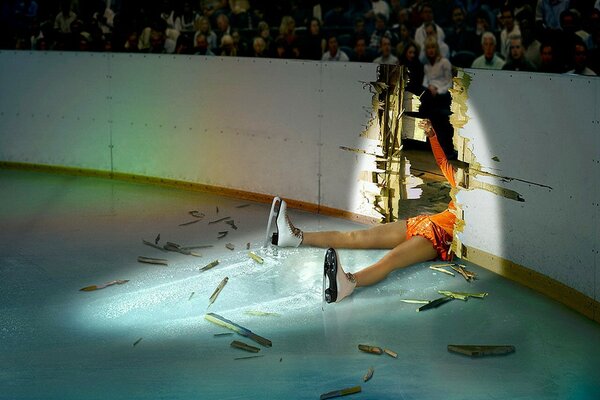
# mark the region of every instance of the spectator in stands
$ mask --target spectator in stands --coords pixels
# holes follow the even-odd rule
[[[551,30],[561,30],[560,19],[560,15],[569,8],[570,0],[537,0],[536,7],[536,17],[535,15],[536,24],[540,30],[546,29]]]
[[[214,52],[218,47],[217,35],[211,28],[209,18],[202,16],[197,19],[195,26],[196,26],[196,31],[194,35],[194,43],[196,43],[198,35],[204,35],[206,40],[208,44],[209,49]]]
[[[589,51],[588,62],[591,69],[598,75],[600,75],[600,26],[596,26],[595,30],[592,33],[592,38],[593,48]]]
[[[372,10],[372,6],[369,0],[348,0],[348,8],[345,14],[347,19],[350,23],[355,22],[359,19],[363,21],[365,28],[366,26],[365,14]],[[356,38],[352,39],[356,41]]]
[[[61,0],[61,9],[60,13],[56,16],[54,24],[54,28],[58,34],[67,34],[71,33],[71,24],[77,19],[77,15],[71,10],[71,0]]]
[[[114,24],[115,12],[110,8],[110,4],[99,3],[96,8],[92,15],[91,21],[93,26],[100,31],[102,35],[111,34]]]
[[[201,33],[197,34],[196,36],[194,50],[194,54],[197,55],[211,56],[215,56],[215,54],[211,49],[209,45],[209,43],[205,34]]]
[[[322,32],[321,31],[321,24],[318,18],[313,17],[310,21],[307,31],[307,34],[303,40],[301,50],[301,55],[303,59],[316,60],[320,60],[326,48],[326,41]]]
[[[431,23],[435,24],[438,43],[444,42],[445,34],[442,28],[434,22],[434,13],[431,4],[427,3],[423,3],[420,8],[420,15],[422,24],[416,29],[414,39],[417,44],[419,48],[424,49],[424,45],[427,34],[425,29],[426,23]]]
[[[485,32],[482,36],[481,45],[483,50],[483,54],[480,57],[476,58],[471,66],[472,68],[489,69],[501,70],[505,63],[503,59],[496,54],[496,38],[494,34],[490,32]]]
[[[475,21],[475,33],[478,38],[479,43],[481,42],[482,36],[485,32],[492,32],[492,29],[488,15],[488,13],[484,11],[479,11],[476,16]]]
[[[398,41],[396,45],[396,54],[399,55],[403,54],[405,49],[409,44],[414,43],[410,30],[407,25],[403,23],[399,25],[398,30]]]
[[[386,24],[389,19],[390,15],[390,6],[386,1],[382,0],[370,0],[371,5],[369,10],[365,13],[364,17],[367,23],[367,25],[374,26],[376,22],[376,18],[379,13],[385,16]]]
[[[209,18],[212,27],[217,23],[218,16],[222,14],[226,14],[228,11],[228,0],[201,0],[200,5],[203,15]],[[219,41],[221,38],[219,36]]]
[[[137,32],[135,31],[130,31],[123,46],[124,50],[128,52],[132,52],[134,53],[139,51],[138,42],[139,44],[139,36]]]
[[[182,11],[175,16],[174,29],[178,30],[181,33],[187,33],[192,34],[195,30],[195,25],[199,17],[193,9],[192,7],[192,3],[188,1],[184,1],[182,8]]]
[[[431,38],[435,39],[438,44],[438,47],[441,57],[449,59],[450,55],[450,51],[448,46],[444,41],[439,41],[438,36],[436,30],[437,28],[435,24],[431,22],[424,23],[425,26],[425,31],[427,38]],[[423,48],[419,57],[420,61],[425,65],[427,62],[426,48]]]
[[[346,53],[345,53],[338,48],[338,42],[336,36],[333,35],[328,38],[327,46],[328,50],[324,53],[321,59],[323,61],[345,61],[345,62],[349,61],[349,58]]]
[[[385,36],[381,37],[380,52],[381,55],[374,60],[375,63],[384,64],[397,64],[399,59],[392,54],[392,48],[391,39]]]
[[[379,47],[381,43],[381,38],[385,37],[389,38],[391,42],[393,37],[392,33],[387,26],[387,20],[384,14],[376,14],[375,21],[375,28],[370,38],[369,47],[375,51],[375,52],[379,52]]]
[[[372,62],[373,58],[371,55],[366,43],[366,39],[360,36],[356,41],[351,55],[349,55],[351,61],[360,62]]]
[[[554,48],[551,42],[546,42],[540,45],[540,65],[538,69],[539,72],[554,73],[560,73],[564,71],[560,66],[555,57]]]
[[[170,0],[163,0],[160,6],[160,18],[164,20],[168,29],[175,29],[175,11],[172,6]]]
[[[145,28],[140,36],[138,44],[138,49],[143,52],[160,53],[165,53],[172,54],[175,50],[177,37],[179,36],[179,32],[173,29],[168,28],[166,23],[162,18],[158,18],[150,26]],[[162,46],[163,48],[159,50],[158,46]]]
[[[451,99],[449,90],[452,86],[452,66],[447,58],[442,57],[436,37],[430,36],[425,39],[425,51],[427,62],[424,66],[424,72],[423,87],[425,90],[421,98],[421,105],[419,110],[429,117],[436,131],[442,147],[450,159],[456,159],[456,153],[453,148],[452,138],[453,136],[453,128],[449,121]]]
[[[515,23],[513,11],[511,7],[507,6],[503,6],[501,9],[500,16],[499,18],[503,28],[500,33],[500,55],[505,59],[509,58],[510,48],[511,44],[509,38],[511,36],[521,36],[521,33],[518,24]]]
[[[266,44],[262,37],[258,36],[253,39],[253,51],[251,55],[253,57],[257,57],[261,58],[269,56],[268,55],[266,51]]]
[[[175,54],[183,54],[181,55],[189,54],[193,54],[194,50],[193,40],[193,36],[187,33],[183,33],[178,36],[176,44]]]
[[[300,58],[300,44],[297,36],[295,32],[295,23],[294,19],[290,16],[282,16],[281,23],[279,29],[279,38],[283,38],[285,45],[285,58]]]
[[[473,53],[473,55],[479,54],[479,42],[473,28],[469,27],[466,22],[466,14],[464,9],[459,6],[454,6],[451,11],[452,21],[452,26],[447,31],[446,38],[445,40],[450,49],[450,58],[457,54],[456,53],[465,51]]]
[[[220,13],[216,18],[216,22],[217,28],[216,32],[217,38],[217,42],[222,48],[222,38],[226,35],[231,35],[231,29],[229,21],[229,17],[224,13]]]
[[[231,35],[227,34],[222,37],[221,42],[220,50],[221,50],[219,55],[222,56],[233,57],[237,56],[237,51],[235,47],[233,38]]]
[[[536,70],[535,66],[525,58],[525,54],[524,49],[522,44],[522,40],[520,36],[514,35],[516,36],[512,36],[508,39],[510,44],[509,49],[510,49],[509,56],[505,64],[502,69],[504,70],[521,71],[528,71],[532,72]]]
[[[573,74],[591,76],[596,76],[595,72],[587,66],[587,46],[583,40],[579,40],[578,42],[574,44],[573,53],[573,64],[574,68],[566,73]]]
[[[325,14],[323,18],[323,22],[325,26],[332,27],[340,27],[349,25],[348,17],[345,11],[343,2],[339,0],[335,0],[331,2],[330,8]]]
[[[404,6],[405,1],[399,0],[389,0],[390,10],[390,14],[388,19],[388,23],[390,27],[394,28],[398,26],[402,23],[407,24],[408,22],[408,10]]]
[[[537,71],[541,65],[540,50],[541,43],[536,39],[534,22],[532,16],[525,12],[521,12],[519,15],[520,18],[518,22],[521,33],[523,46],[525,50],[525,58],[531,62],[535,67]]]
[[[287,58],[286,49],[286,44],[285,40],[281,37],[279,37],[274,41],[273,52],[273,57],[283,59]]]
[[[231,30],[231,34],[236,52],[237,57],[243,57],[247,56],[249,52],[248,50],[248,46],[237,28],[235,28]]]
[[[149,47],[144,49],[145,52],[154,53],[167,53],[167,43],[166,45],[167,40],[165,32],[153,29],[151,29],[149,39]],[[174,46],[173,47],[173,53],[174,51]]]
[[[363,38],[368,45],[369,38],[370,38],[368,33],[367,33],[365,20],[361,17],[359,17],[355,19],[354,24],[353,31],[351,35],[352,37],[352,42],[355,43],[358,39],[359,38]]]
[[[423,65],[418,58],[420,51],[417,44],[414,42],[410,42],[404,49],[399,60],[399,63],[407,68],[408,72],[408,81],[405,89],[419,96],[423,93],[423,89],[424,69]]]
[[[261,37],[265,43],[266,49],[265,48],[266,54],[273,54],[274,52],[273,43],[273,39],[270,32],[270,28],[267,22],[265,21],[260,21],[258,25],[257,31],[259,37]]]
[[[238,29],[252,29],[255,25],[254,26],[253,16],[250,10],[250,2],[247,0],[230,0],[230,18],[231,26]]]

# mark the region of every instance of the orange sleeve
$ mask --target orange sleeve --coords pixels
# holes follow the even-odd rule
[[[443,150],[438,140],[436,135],[430,137],[430,144],[437,164],[445,177],[452,187],[456,187],[456,184],[454,174],[454,169],[447,159]]]

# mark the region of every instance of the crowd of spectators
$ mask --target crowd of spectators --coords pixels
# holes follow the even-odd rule
[[[600,74],[600,0],[415,0],[295,0],[270,2],[265,0],[167,0],[148,2],[135,0],[2,0],[0,12],[0,48],[6,49],[135,52],[252,57],[262,57],[336,61],[354,61],[409,65],[415,77],[420,77],[437,62],[427,55],[427,43],[438,48],[434,55],[460,67],[519,70],[592,75]]]

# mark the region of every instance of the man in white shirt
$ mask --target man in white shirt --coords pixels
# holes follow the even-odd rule
[[[416,29],[414,39],[419,46],[422,50],[424,47],[425,40],[427,36],[425,26],[427,22],[433,23],[436,25],[436,31],[437,35],[438,43],[444,42],[445,36],[443,29],[438,25],[434,22],[434,18],[433,9],[431,5],[425,2],[421,7],[420,12],[421,19],[423,23]]]
[[[398,64],[398,58],[394,56],[391,52],[392,47],[390,38],[384,36],[381,39],[380,44],[381,56],[377,57],[374,61],[375,63],[384,64]]]
[[[337,38],[335,36],[331,36],[328,40],[328,51],[325,52],[322,57],[322,61],[349,61],[349,58],[343,51],[339,50]]]
[[[496,39],[494,34],[490,32],[485,32],[482,36],[482,42],[483,55],[479,57],[474,60],[471,66],[473,68],[489,69],[493,69],[500,70],[504,65],[505,61],[496,54]]]

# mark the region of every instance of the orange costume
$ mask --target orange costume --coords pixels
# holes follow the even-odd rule
[[[421,215],[407,219],[407,240],[414,236],[422,236],[429,240],[433,245],[439,256],[443,260],[448,260],[451,258],[449,251],[453,236],[453,230],[456,217],[452,210],[456,209],[452,200],[445,211],[434,215]],[[430,142],[435,159],[443,174],[452,187],[456,187],[453,167],[448,161],[440,145],[436,136],[430,137]]]

